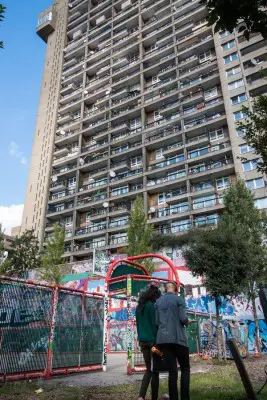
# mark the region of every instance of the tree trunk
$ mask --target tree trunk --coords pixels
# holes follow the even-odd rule
[[[259,339],[259,324],[257,312],[256,305],[256,299],[255,295],[252,295],[252,299],[251,300],[252,302],[253,314],[255,325],[255,340],[258,351],[261,356],[261,347]]]
[[[215,299],[216,313],[216,325],[217,343],[217,357],[219,361],[221,358],[221,339],[220,326],[220,322],[219,305],[219,299],[217,298]]]

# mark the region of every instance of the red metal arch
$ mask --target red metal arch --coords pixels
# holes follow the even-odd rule
[[[144,266],[138,263],[134,262],[134,260],[142,259],[147,258],[158,258],[168,264],[171,269],[173,273],[175,282],[176,282],[178,286],[180,283],[178,273],[172,261],[168,259],[169,258],[157,254],[149,253],[150,254],[145,254],[134,256],[126,257],[128,258],[114,260],[109,267],[106,277],[106,285],[107,285],[113,271],[117,264],[121,262],[125,262],[132,265],[137,266],[142,269],[145,275],[148,276],[150,275]]]

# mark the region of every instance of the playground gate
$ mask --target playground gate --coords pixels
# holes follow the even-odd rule
[[[99,294],[90,294],[75,290],[51,286],[30,281],[0,277],[0,381],[42,377],[48,378],[52,375],[74,372],[83,372],[93,370],[102,370],[103,366],[104,320],[104,305],[103,296]]]

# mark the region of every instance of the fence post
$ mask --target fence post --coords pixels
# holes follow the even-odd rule
[[[56,315],[57,311],[58,299],[58,291],[59,289],[57,285],[54,289],[52,301],[52,311],[50,327],[49,339],[48,346],[47,361],[45,375],[45,379],[49,379],[52,373],[53,350],[53,346],[55,330]]]
[[[132,278],[129,274],[127,277],[127,296],[126,294],[127,302],[127,374],[130,375],[132,374],[133,363],[132,344],[132,308],[131,304],[132,286]]]
[[[106,371],[107,367],[107,357],[108,339],[108,310],[109,304],[107,291],[105,289],[104,298],[104,318],[103,337],[103,363],[102,361],[103,367],[103,371]]]

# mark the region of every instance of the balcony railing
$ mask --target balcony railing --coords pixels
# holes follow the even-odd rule
[[[207,122],[217,119],[225,115],[225,113],[219,112],[221,113],[216,113],[208,117],[197,118],[189,122],[186,122],[184,128],[187,129],[194,127],[198,125],[200,125]]]
[[[216,169],[230,165],[234,164],[233,163],[233,160],[230,158],[224,158],[226,159],[219,160],[216,162],[212,162],[204,164],[202,164],[198,166],[191,167],[189,170],[189,175],[197,174],[200,173],[214,169]]]
[[[165,137],[169,136],[182,130],[180,126],[172,126],[174,127],[167,128],[155,135],[155,134],[151,136],[146,137],[145,141],[146,143],[151,141],[158,140]]]
[[[69,204],[64,204],[59,207],[56,206],[52,207],[50,205],[50,207],[47,212],[47,214],[55,213],[65,211],[63,210],[72,209],[74,207],[74,203],[67,203]]]
[[[52,172],[52,175],[54,175],[66,172],[71,170],[77,167],[77,165],[75,164],[73,165],[68,165],[61,168],[54,169]]]
[[[144,187],[143,186],[142,184],[137,184],[131,187],[127,187],[126,189],[119,190],[119,189],[115,191],[115,189],[111,194],[111,196],[114,197],[119,196],[140,190]]]
[[[124,145],[112,150],[111,153],[112,155],[119,154],[125,151],[127,151],[133,148],[140,146],[142,143],[143,142],[139,141],[138,142],[130,144]]]
[[[153,165],[149,165],[148,167],[148,171],[149,171],[161,168],[175,164],[180,163],[180,162],[185,160],[186,158],[184,154],[181,154],[168,159],[168,160],[157,163]]]
[[[143,169],[141,168],[138,169],[133,171],[131,171],[120,174],[119,175],[115,177],[110,180],[111,182],[115,182],[126,178],[141,174],[143,173]]]
[[[107,185],[108,181],[109,180],[105,178],[105,179],[100,180],[93,183],[92,183],[85,185],[83,185],[80,189],[79,187],[79,192],[80,192],[91,189],[105,185]]]
[[[149,180],[147,184],[147,186],[151,186],[161,184],[167,182],[171,182],[171,181],[183,178],[187,177],[186,176],[186,171],[184,170],[180,170],[182,171],[175,172],[171,174],[170,173],[167,177],[161,178],[159,178],[155,180]]]
[[[161,125],[167,123],[167,122],[180,117],[180,113],[178,112],[174,112],[176,113],[170,114],[172,115],[165,118],[164,117],[158,120],[151,123],[146,124],[145,127],[147,129],[154,127],[160,126]]]
[[[78,228],[75,233],[77,235],[84,235],[90,233],[97,232],[103,230],[105,230],[107,227],[106,221],[105,223],[98,224],[90,226],[83,228]]]
[[[125,244],[126,244],[128,239],[127,236],[121,236],[119,237],[111,238],[109,242],[110,245]]]
[[[174,214],[184,213],[185,212],[189,211],[190,208],[188,203],[185,203],[185,204],[169,207],[165,208],[161,208],[150,214],[151,216],[151,218],[160,218],[170,216]]]
[[[65,190],[58,193],[55,193],[50,196],[50,200],[52,200],[67,197],[65,196],[73,195],[75,193],[75,189],[70,189],[72,190]]]
[[[107,194],[105,193],[100,193],[102,194],[98,194],[84,198],[83,199],[79,198],[77,202],[77,206],[82,206],[91,203],[99,201],[104,200],[107,198]]]
[[[129,218],[125,218],[117,221],[111,221],[109,224],[109,228],[114,228],[124,226],[128,224],[129,220]]]

